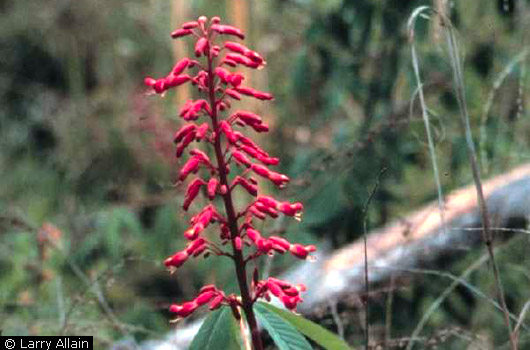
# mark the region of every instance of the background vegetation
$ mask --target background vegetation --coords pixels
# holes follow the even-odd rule
[[[268,69],[252,74],[255,85],[275,93],[277,103],[246,105],[271,119],[273,135],[262,143],[283,161],[280,169],[294,178],[283,196],[304,201],[306,210],[302,224],[266,228],[285,231],[301,242],[319,241],[321,247],[338,248],[362,235],[362,209],[381,169],[388,168],[369,210],[369,227],[382,225],[437,197],[412,66],[406,24],[413,10],[420,5],[439,6],[443,1],[395,0],[146,1],[53,0],[43,3],[27,0],[0,0],[0,328],[6,334],[92,334],[100,349],[119,341],[161,338],[169,329],[167,307],[173,301],[191,298],[204,280],[232,288],[230,266],[200,262],[169,277],[160,262],[183,244],[181,236],[186,217],[181,213],[182,188],[172,186],[177,168],[170,139],[178,124],[174,105],[185,99],[187,93],[169,94],[163,100],[144,95],[143,76],[164,74],[190,48],[170,40],[168,33],[180,22],[202,15],[219,15],[249,32],[249,45],[265,55]],[[529,0],[450,1],[448,13],[458,31],[458,38],[465,61],[464,78],[473,131],[484,177],[504,172],[528,160],[530,139],[528,66],[530,11]],[[445,192],[471,182],[464,137],[461,132],[449,58],[441,28],[436,21],[418,20],[416,40],[427,103],[432,121],[442,185]],[[425,330],[425,348],[436,342],[449,349],[467,349],[474,344],[502,348],[508,339],[499,313],[461,287],[440,308]],[[432,300],[440,294],[447,282],[438,276],[418,276],[410,283],[395,290],[391,334],[384,334],[387,293],[374,298],[374,339],[390,338],[398,348],[402,338],[408,337]],[[528,237],[519,237],[499,257],[510,309],[517,313],[530,297]],[[347,316],[345,338],[353,345],[363,344],[358,314]],[[456,262],[439,267],[457,275],[484,252],[468,251]],[[486,267],[471,276],[474,285],[493,298],[493,282]],[[275,258],[272,269],[279,272],[290,262]],[[321,322],[335,331],[336,326],[329,316]],[[521,349],[530,344],[528,336],[521,338]]]

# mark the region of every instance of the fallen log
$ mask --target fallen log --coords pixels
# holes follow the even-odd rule
[[[402,219],[369,233],[367,241],[368,270],[371,284],[383,283],[402,271],[427,265],[438,257],[456,249],[477,247],[482,243],[480,230],[469,230],[469,228],[481,228],[481,220],[477,205],[475,186],[471,185],[452,193],[445,198],[445,230],[443,226],[437,203],[430,204]],[[285,273],[282,278],[295,283],[305,283],[308,289],[304,296],[304,302],[297,308],[300,313],[309,316],[322,305],[327,305],[330,300],[340,298],[345,295],[360,294],[364,289],[364,242],[360,240],[333,252],[320,254],[315,262],[303,262]],[[519,167],[503,175],[498,176],[483,183],[483,189],[493,227],[504,227],[514,220],[521,222],[530,222],[530,163]],[[163,341],[148,341],[141,348],[160,350],[175,350],[186,349],[199,327],[201,321],[179,327]]]

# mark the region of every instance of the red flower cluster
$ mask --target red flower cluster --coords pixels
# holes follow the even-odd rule
[[[187,211],[201,191],[211,203],[190,219],[190,226],[183,234],[189,242],[185,249],[166,259],[164,265],[173,271],[184,264],[189,258],[212,254],[229,257],[234,260],[241,292],[241,297],[233,295],[227,296],[214,286],[204,286],[194,300],[178,305],[172,305],[170,311],[180,318],[188,316],[201,306],[208,304],[211,311],[223,305],[229,305],[237,318],[241,307],[248,314],[257,298],[270,299],[272,293],[289,309],[294,310],[301,300],[300,292],[306,288],[302,285],[295,286],[274,278],[260,281],[258,271],[254,272],[250,286],[247,281],[246,263],[263,255],[288,252],[299,259],[306,259],[317,249],[312,245],[306,246],[291,243],[282,237],[264,237],[255,227],[254,221],[277,217],[281,214],[300,219],[303,208],[302,204],[279,201],[269,196],[258,195],[258,181],[255,175],[267,179],[282,189],[289,181],[289,177],[267,168],[279,164],[279,159],[272,157],[241,131],[247,127],[258,133],[267,132],[269,127],[260,116],[248,111],[235,111],[222,120],[221,113],[229,110],[233,101],[247,96],[262,100],[273,100],[273,95],[242,85],[245,79],[242,73],[230,71],[224,67],[245,67],[255,69],[263,68],[266,64],[262,56],[239,43],[230,40],[216,45],[217,39],[226,35],[244,39],[244,33],[236,27],[221,25],[218,17],[211,18],[201,17],[196,21],[188,22],[170,34],[174,39],[193,35],[196,39],[194,53],[197,58],[203,57],[202,62],[188,58],[180,59],[166,77],[158,79],[147,77],[145,83],[153,93],[162,94],[169,89],[191,82],[205,98],[189,101],[180,109],[179,116],[187,122],[175,133],[176,157],[180,158],[194,141],[210,144],[214,150],[210,155],[198,149],[191,149],[187,160],[180,170],[178,180],[182,182],[194,175],[188,186],[182,209]],[[231,193],[239,186],[256,199],[240,211],[235,209]],[[212,224],[218,225],[219,239],[211,239],[203,233]],[[220,197],[224,204],[224,211],[218,210],[215,204],[216,197]],[[210,120],[199,124],[194,122],[203,116]],[[189,73],[190,67],[198,70],[195,74]],[[231,251],[224,250],[227,245],[233,246]]]

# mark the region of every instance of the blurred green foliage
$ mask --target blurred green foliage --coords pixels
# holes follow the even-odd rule
[[[230,264],[193,262],[176,276],[165,273],[161,260],[184,245],[181,235],[188,217],[180,212],[182,189],[171,186],[177,165],[164,147],[177,125],[172,98],[154,99],[145,96],[141,83],[145,74],[161,75],[172,66],[170,1],[124,1],[54,0],[44,4],[27,0],[0,0],[0,326],[6,334],[93,334],[100,348],[122,338],[144,339],[162,337],[168,329],[167,304],[192,297],[201,284],[215,281],[230,290],[234,288]],[[363,208],[382,168],[388,168],[369,210],[368,227],[380,226],[437,197],[418,104],[405,22],[417,6],[433,4],[427,1],[313,0],[279,0],[264,2],[250,1],[249,25],[250,43],[268,58],[266,87],[278,97],[265,113],[275,118],[271,140],[259,140],[282,159],[281,169],[293,178],[291,185],[278,195],[303,201],[306,209],[302,225],[290,225],[288,220],[264,230],[286,230],[289,237],[307,244],[318,238],[323,246],[339,247],[362,235]],[[516,64],[496,90],[491,90],[503,70],[528,46],[528,0],[509,0],[507,10],[501,0],[485,2],[452,2],[449,15],[457,27],[465,61],[466,90],[475,139],[479,145],[484,176],[500,173],[528,159],[530,127],[528,108],[528,58]],[[471,181],[464,140],[459,126],[447,50],[432,21],[418,21],[416,36],[425,90],[433,124],[443,188],[446,193]],[[500,316],[483,300],[460,289],[438,312],[426,331],[433,334],[452,324],[495,340],[506,338]],[[426,276],[404,292],[396,292],[393,337],[408,336],[431,301],[441,293],[440,277]],[[527,241],[501,257],[510,309],[519,311],[528,297]],[[192,16],[218,14],[232,20],[227,1],[202,1],[191,4]],[[492,283],[485,268],[473,276],[472,284],[491,296]],[[468,252],[458,264],[448,264],[451,272],[458,274],[480,253]],[[383,302],[372,315],[374,324],[384,323],[385,309]],[[282,257],[274,260],[273,272],[279,272],[293,261]],[[456,339],[451,348],[465,348],[470,340]],[[495,92],[488,115],[483,110],[491,92]],[[60,234],[44,243],[38,238],[51,232]],[[358,329],[350,329],[354,344],[360,344]],[[42,228],[45,223],[54,225],[48,230]]]

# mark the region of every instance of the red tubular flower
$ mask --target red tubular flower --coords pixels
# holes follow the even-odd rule
[[[231,35],[239,37],[241,39],[245,39],[245,36],[243,32],[239,29],[235,27],[227,25],[223,25],[215,24],[211,26],[211,30],[212,30],[220,34]]]
[[[177,76],[181,74],[193,61],[188,58],[184,58],[182,59],[176,63],[172,70],[170,74],[174,76]]]
[[[178,143],[187,135],[191,132],[197,129],[197,127],[195,124],[191,123],[189,124],[187,124],[182,127],[176,132],[173,139],[174,143]]]
[[[189,22],[185,22],[182,26],[182,28],[188,30],[186,29],[191,29],[195,28],[199,26],[199,23],[195,21],[191,21]]]
[[[186,196],[184,201],[183,208],[186,212],[193,201],[199,192],[201,186],[206,185],[206,182],[199,178],[197,178],[189,184],[187,190]]]
[[[313,245],[303,246],[299,244],[292,244],[289,250],[290,250],[291,254],[301,259],[306,259],[309,255],[309,253],[316,251],[316,247]]]
[[[226,90],[225,88],[225,93],[230,97],[236,100],[241,100],[241,94],[240,94],[236,91],[233,89],[227,88]]]
[[[189,35],[193,33],[193,31],[189,29],[177,29],[171,33],[171,37],[174,39],[182,37]]]
[[[256,99],[265,100],[273,100],[274,98],[272,94],[264,92],[259,91],[249,87],[239,86],[235,88],[239,93],[256,98]]]
[[[189,174],[193,172],[194,174],[198,170],[201,163],[201,162],[200,158],[196,157],[197,156],[190,158],[182,168],[180,172],[179,179],[180,181],[184,181]]]
[[[251,162],[242,152],[235,150],[233,152],[232,150],[232,155],[237,163],[240,164],[247,166],[245,167],[250,167],[251,163]]]
[[[207,187],[207,191],[208,197],[210,200],[214,199],[215,196],[217,191],[219,181],[214,177],[212,177],[209,181]]]
[[[289,177],[268,168],[279,164],[279,159],[270,156],[242,131],[234,130],[235,126],[260,132],[267,132],[269,127],[258,114],[248,111],[235,111],[224,116],[224,111],[231,109],[231,100],[239,100],[247,96],[265,101],[274,99],[272,94],[242,85],[244,75],[226,68],[241,65],[252,68],[263,68],[266,63],[262,56],[242,44],[231,41],[218,42],[226,35],[244,39],[244,33],[236,27],[220,24],[220,18],[214,17],[210,21],[202,15],[198,20],[184,23],[181,28],[172,32],[171,37],[178,38],[193,35],[196,39],[194,53],[202,62],[184,58],[178,61],[167,76],[159,79],[145,77],[144,84],[158,94],[191,81],[204,99],[188,100],[180,110],[178,115],[186,122],[174,135],[177,157],[183,156],[184,152],[193,141],[203,142],[212,149],[209,153],[199,149],[191,149],[189,157],[179,171],[178,182],[186,181],[190,174],[201,173],[188,184],[183,206],[183,210],[188,210],[195,199],[200,195],[202,187],[206,187],[204,194],[212,203],[206,206],[191,218],[189,227],[183,234],[189,242],[184,250],[178,252],[165,260],[164,264],[173,271],[181,266],[191,257],[212,254],[230,257],[236,266],[241,295],[226,296],[213,285],[203,287],[196,299],[184,303],[171,305],[170,311],[180,318],[187,317],[200,307],[207,304],[211,311],[226,305],[230,307],[235,318],[241,319],[240,310],[244,310],[251,333],[254,350],[262,350],[252,306],[259,297],[270,301],[271,294],[277,298],[289,309],[293,311],[302,300],[300,293],[304,288],[273,278],[259,282],[259,270],[254,271],[251,284],[247,280],[246,266],[249,261],[266,254],[289,253],[300,259],[308,259],[315,249],[313,245],[304,246],[276,236],[266,237],[254,228],[254,221],[277,217],[281,214],[299,219],[303,208],[302,204],[280,201],[270,196],[258,195],[258,183],[252,173],[268,180],[282,189],[289,181]],[[238,211],[234,205],[233,193],[239,186],[257,199]],[[216,196],[222,196],[225,216],[221,214],[213,204]],[[215,237],[209,234],[206,241],[205,230],[210,230],[213,225],[218,231],[218,244]],[[207,119],[198,124],[191,122],[200,118]],[[219,56],[222,48],[226,49],[224,57]],[[198,71],[191,73],[193,67]]]
[[[198,58],[199,57],[206,54],[209,48],[209,46],[208,39],[205,37],[201,37],[197,42],[195,46],[195,54]]]
[[[207,123],[202,123],[197,129],[196,136],[196,140],[199,141],[205,138],[207,131],[208,133],[209,128],[209,124]]]
[[[193,301],[192,302],[188,302],[181,305],[174,304],[170,306],[170,307],[169,311],[175,314],[176,314],[176,316],[180,318],[184,318],[190,315],[197,309],[199,305]]]
[[[168,267],[175,267],[175,268],[179,267],[189,258],[189,254],[185,251],[181,251],[172,256],[164,261],[165,266]]]
[[[237,185],[241,185],[247,192],[253,196],[257,196],[258,190],[257,186],[245,178],[241,177],[242,176],[237,176],[234,180],[232,184],[232,188],[233,187]]]
[[[196,137],[196,132],[197,131],[193,130],[184,135],[182,140],[177,146],[176,153],[176,157],[179,158],[181,157],[184,151],[187,147]]]

